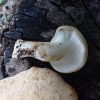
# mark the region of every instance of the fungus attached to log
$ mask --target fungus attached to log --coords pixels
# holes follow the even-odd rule
[[[12,56],[14,58],[16,58],[21,57],[19,58],[28,57],[33,57],[40,60],[48,62],[50,62],[51,66],[56,70],[59,72],[65,73],[69,73],[74,72],[82,68],[86,62],[88,53],[88,49],[86,41],[82,34],[75,28],[71,26],[62,26],[57,29],[55,34],[51,41],[52,42],[37,42],[29,41],[17,40],[15,44],[14,49]]]
[[[78,96],[74,88],[72,87],[63,80],[58,74],[54,72],[49,69],[45,68],[32,67],[31,69],[24,71],[12,77],[6,78],[2,80],[0,80],[0,100],[78,100]]]

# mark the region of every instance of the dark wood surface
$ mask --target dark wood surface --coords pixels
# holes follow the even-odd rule
[[[100,4],[99,0],[61,0],[63,1],[57,0],[41,0],[44,1],[39,3],[44,3],[44,5],[43,6],[39,5],[36,4],[36,0],[22,0],[22,2],[19,6],[18,11],[18,20],[17,18],[14,28],[16,29],[12,32],[10,29],[9,32],[5,33],[5,37],[9,38],[10,39],[12,44],[13,44],[12,40],[13,41],[19,38],[27,40],[47,41],[51,41],[50,40],[52,37],[47,36],[45,39],[43,35],[41,38],[41,33],[44,32],[46,33],[47,32],[51,30],[55,30],[58,26],[65,25],[71,25],[79,29],[86,39],[88,44],[88,57],[87,62],[83,68],[77,72],[70,74],[60,74],[64,80],[75,88],[79,96],[79,100],[100,100]],[[40,67],[47,67],[53,70],[49,63],[45,63],[32,58],[25,58],[30,62],[30,66],[34,66],[33,65]],[[6,61],[11,57],[11,53],[13,49],[13,45],[11,45],[5,52],[5,61]],[[50,7],[45,8],[46,4],[48,7],[50,4]]]

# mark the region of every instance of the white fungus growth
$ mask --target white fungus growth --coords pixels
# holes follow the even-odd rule
[[[75,28],[71,26],[62,26],[57,29],[55,34],[51,41],[52,42],[37,42],[29,41],[17,40],[15,44],[14,49],[12,56],[14,58],[33,57],[42,61],[49,62],[53,68],[59,72],[65,73],[69,73],[77,71],[82,68],[85,64],[87,59],[88,51],[88,49],[86,41],[82,34]]]

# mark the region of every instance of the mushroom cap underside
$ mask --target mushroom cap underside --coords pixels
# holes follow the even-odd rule
[[[66,39],[67,37],[67,40],[65,44],[64,44],[62,48],[64,48],[60,51],[58,52],[61,53],[62,51],[62,56],[58,61],[50,62],[51,66],[56,70],[59,72],[64,73],[71,73],[77,71],[82,68],[85,64],[87,59],[88,53],[88,48],[87,43],[85,39],[81,33],[75,28],[71,26],[62,26],[58,28],[55,35],[57,35],[57,39],[54,35],[54,38],[50,41],[52,42],[56,42],[58,38],[62,37],[61,36],[62,31],[64,33],[68,33]]]

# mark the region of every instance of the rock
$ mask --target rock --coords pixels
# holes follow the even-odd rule
[[[24,59],[15,59],[11,58],[9,63],[7,63],[5,67],[6,73],[8,76],[13,76],[17,74],[18,74],[18,73],[28,69],[29,65],[27,61]]]

